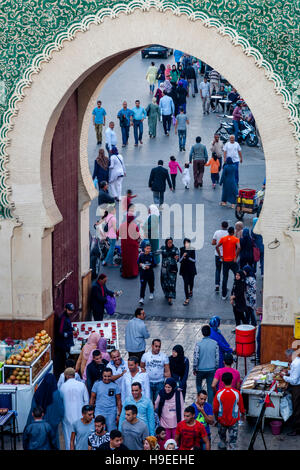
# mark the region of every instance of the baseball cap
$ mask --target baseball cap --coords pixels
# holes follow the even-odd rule
[[[72,311],[76,310],[75,309],[74,305],[72,303],[68,303],[65,305],[65,309]]]

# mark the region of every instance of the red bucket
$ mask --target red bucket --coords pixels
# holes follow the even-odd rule
[[[281,432],[282,421],[275,420],[270,422],[271,430],[272,434],[275,435],[279,435]]]
[[[256,327],[249,325],[240,325],[236,327],[236,352],[237,356],[244,357],[248,357],[254,354],[256,349],[255,340]]]

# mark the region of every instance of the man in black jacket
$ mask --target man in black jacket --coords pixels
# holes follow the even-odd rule
[[[100,184],[100,188],[98,198],[98,205],[107,204],[114,204],[115,202],[114,198],[109,195],[108,190],[108,184],[106,181],[102,181]]]
[[[155,204],[159,204],[159,209],[162,210],[162,206],[164,202],[164,193],[166,189],[166,181],[167,181],[170,189],[172,192],[172,185],[169,174],[167,169],[163,168],[163,161],[159,159],[157,167],[152,169],[150,174],[148,186],[153,192],[153,199]]]
[[[185,70],[186,79],[188,80],[189,86],[190,88],[190,84],[192,87],[192,81],[194,85],[194,91],[192,91],[192,96],[195,97],[196,90],[197,84],[196,79],[196,75],[195,70],[192,64],[189,64]]]
[[[97,380],[102,380],[102,374],[108,363],[108,361],[102,358],[102,356],[101,352],[97,349],[95,350],[94,350],[92,354],[93,358],[93,361],[87,366],[86,371],[87,382],[86,383],[89,394],[90,396],[92,388],[94,384]]]
[[[73,328],[69,316],[74,312],[75,308],[72,303],[68,303],[65,305],[65,309],[60,317],[56,317],[55,322],[55,332],[54,355],[54,363],[55,375],[57,379],[65,368],[66,360],[71,348],[74,344],[73,335]]]
[[[93,313],[94,321],[102,321],[104,313],[104,306],[107,300],[108,295],[112,297],[114,296],[114,292],[110,291],[106,286],[107,276],[103,273],[99,275],[97,280],[93,283],[91,293],[91,309]]]

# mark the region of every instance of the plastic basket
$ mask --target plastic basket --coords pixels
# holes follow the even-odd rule
[[[256,190],[247,188],[244,188],[239,190],[239,197],[249,199],[253,199],[256,193]]]

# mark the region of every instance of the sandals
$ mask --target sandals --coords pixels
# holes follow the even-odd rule
[[[173,302],[170,300],[168,300],[168,303],[169,305],[173,305]]]
[[[226,206],[227,204],[223,202],[220,202],[219,205],[222,206]]]
[[[189,300],[186,299],[183,304],[185,306],[189,305]]]

